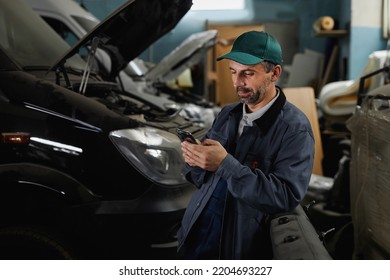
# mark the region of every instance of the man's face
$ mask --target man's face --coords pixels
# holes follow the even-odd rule
[[[266,72],[264,65],[260,63],[255,65],[246,65],[240,64],[234,61],[230,60],[229,63],[229,68],[231,72],[232,76],[233,85],[239,98],[242,103],[249,105],[254,105],[258,104],[269,97],[269,95],[274,93],[274,80],[273,76],[275,71]]]

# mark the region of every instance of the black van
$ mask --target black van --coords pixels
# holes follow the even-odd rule
[[[194,189],[185,179],[182,172],[183,161],[180,149],[180,139],[174,134],[177,127],[188,130],[198,137],[204,136],[204,129],[185,119],[176,112],[162,111],[150,104],[146,104],[127,95],[115,78],[122,69],[150,45],[173,28],[192,6],[192,0],[168,0],[128,1],[115,11],[72,48],[29,7],[22,0],[0,1],[0,259],[141,259],[155,258],[154,251],[163,248],[175,249],[176,243],[175,235],[183,213]],[[103,79],[95,59],[96,52],[103,52],[115,58],[109,72],[104,75],[113,79]]]

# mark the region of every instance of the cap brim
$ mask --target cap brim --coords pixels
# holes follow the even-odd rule
[[[246,53],[240,52],[230,52],[217,58],[216,60],[219,61],[223,59],[227,59],[232,60],[241,64],[248,65],[252,65],[257,64],[264,61],[263,59]]]

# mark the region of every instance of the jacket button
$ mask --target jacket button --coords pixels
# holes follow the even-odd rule
[[[282,217],[278,219],[278,224],[280,225],[281,224],[285,224],[289,222],[289,218],[287,217]]]
[[[289,243],[293,242],[298,239],[298,236],[292,235],[288,235],[290,236],[286,236],[283,241],[285,243]]]

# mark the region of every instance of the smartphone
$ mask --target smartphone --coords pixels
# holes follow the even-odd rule
[[[189,132],[181,129],[177,127],[176,132],[178,136],[181,140],[182,141],[189,141],[190,143],[197,144],[197,143],[194,136]]]

